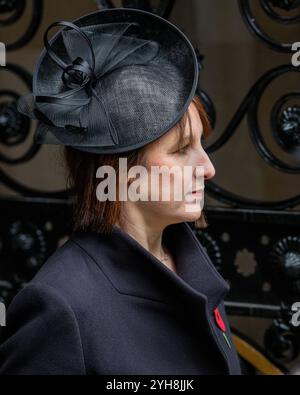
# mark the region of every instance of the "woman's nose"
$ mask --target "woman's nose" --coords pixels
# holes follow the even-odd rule
[[[214,167],[210,159],[206,153],[206,155],[207,159],[204,166],[204,178],[208,180],[214,177],[216,172]]]
[[[203,168],[202,173],[203,176],[205,180],[206,180],[210,179],[214,177],[216,172],[214,167],[209,157],[205,151],[203,149],[202,152],[200,159],[199,157],[199,161],[198,166],[200,166]]]

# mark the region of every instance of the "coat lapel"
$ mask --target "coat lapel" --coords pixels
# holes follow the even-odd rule
[[[127,233],[114,225],[113,232],[109,235],[98,234],[94,232],[75,232],[70,239],[84,249],[104,273],[115,288],[121,293],[145,298],[169,304],[189,302],[195,301],[206,305],[211,315],[230,289],[228,284],[217,271],[211,262],[204,249],[187,223],[183,223],[169,225],[164,231],[163,236],[164,240],[174,257],[178,273],[173,272]]]

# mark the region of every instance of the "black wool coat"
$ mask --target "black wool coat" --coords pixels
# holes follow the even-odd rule
[[[110,236],[90,232],[74,232],[68,241],[51,255],[35,276],[15,297],[8,308],[5,328],[2,334],[0,349],[0,374],[61,374],[65,375],[116,374],[150,374],[237,375],[241,374],[240,362],[234,347],[224,305],[224,298],[231,288],[215,268],[187,222],[167,226],[162,237],[175,258],[177,273],[173,272],[127,233],[116,227]],[[214,313],[216,307],[225,326],[228,343]]]

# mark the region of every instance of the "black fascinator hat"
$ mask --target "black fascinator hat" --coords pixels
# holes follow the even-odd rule
[[[60,21],[50,25],[44,35],[44,48],[39,58],[34,71],[32,93],[22,96],[18,101],[18,110],[31,118],[39,121],[34,140],[36,144],[59,144],[94,153],[119,153],[139,148],[159,138],[174,126],[186,112],[196,92],[198,81],[198,60],[192,44],[179,28],[157,15],[137,9],[117,8],[98,11],[80,18],[72,22]],[[63,27],[48,42],[48,32],[55,26]]]

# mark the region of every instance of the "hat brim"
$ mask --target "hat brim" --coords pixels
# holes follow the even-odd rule
[[[57,133],[53,133],[56,127],[44,125],[36,130],[35,142],[39,144],[43,143],[69,145],[79,150],[94,153],[117,153],[129,151],[140,148],[158,139],[176,125],[186,112],[196,93],[199,75],[199,68],[197,56],[191,43],[184,33],[172,23],[157,15],[142,10],[126,8],[114,8],[116,9],[101,10],[76,19],[73,24],[83,28],[87,26],[110,23],[132,22],[139,23],[142,27],[139,38],[158,42],[161,48],[161,64],[165,63],[171,65],[176,72],[172,81],[172,94],[175,102],[172,110],[164,117],[162,113],[157,123],[150,120],[149,130],[140,128],[140,133],[122,129],[122,120],[119,113],[112,114],[120,139],[118,145],[105,146],[97,145],[97,139],[93,138],[79,145],[71,141],[62,141],[58,138],[62,127],[57,128]],[[62,72],[52,59],[44,48],[37,62],[33,78],[33,95],[49,95],[66,90],[60,77]],[[52,38],[49,42],[53,51],[68,63],[68,56],[62,51],[63,43],[62,28]],[[155,125],[151,129],[151,122]],[[50,84],[48,78],[52,79]],[[126,133],[131,137],[128,139]],[[113,110],[110,104],[109,108]]]

